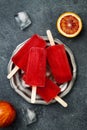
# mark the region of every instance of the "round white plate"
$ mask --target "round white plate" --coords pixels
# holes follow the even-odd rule
[[[20,70],[18,70],[18,71],[10,80],[11,87],[15,90],[16,94],[17,93],[22,97],[28,102],[31,103],[31,90],[30,88],[26,86],[21,77],[21,76],[23,72]],[[61,86],[60,84],[61,92],[59,96],[62,97],[63,97],[69,93],[73,86],[74,82],[76,78],[76,72],[77,68],[76,70],[76,65],[73,53],[72,52],[69,47],[68,47],[64,44],[66,52],[67,52],[70,64],[71,64],[71,68],[73,76],[71,81],[63,84]],[[8,64],[8,73],[10,73],[12,69],[14,66],[14,65],[11,59],[14,54],[17,53],[20,48],[24,45],[27,40],[17,46],[12,55]],[[37,95],[36,97],[36,101],[35,104],[43,104],[47,105],[47,103]],[[58,44],[63,44],[59,39],[55,39],[55,43]],[[46,36],[42,36],[43,39],[46,40],[46,41],[49,45],[48,38]],[[53,103],[56,101],[54,100],[53,100],[49,103]]]

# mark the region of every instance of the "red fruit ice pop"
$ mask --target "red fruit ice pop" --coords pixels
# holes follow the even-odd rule
[[[46,49],[47,51],[47,59],[51,69],[53,75],[56,81],[60,84],[62,84],[62,83],[70,81],[72,79],[72,75],[70,66],[68,60],[65,50],[64,46],[63,44],[59,45],[55,45],[51,32],[48,30],[47,33],[50,43],[52,46],[50,46]]]
[[[46,47],[46,43],[45,40],[44,40],[38,35],[37,34],[33,35],[29,40],[27,40],[23,46],[22,48],[21,46],[21,48],[12,58],[13,63],[16,65],[12,71],[11,70],[10,74],[8,74],[7,78],[9,79],[16,73],[18,69],[23,69],[21,70],[26,71],[26,67],[28,58],[28,53],[30,48],[33,47],[39,47],[43,48]]]
[[[36,90],[37,87],[44,87],[45,85],[46,68],[46,50],[44,48],[36,47],[32,47],[29,51],[29,55],[27,64],[27,68],[26,72],[24,76],[25,83],[30,85],[33,86],[32,91],[31,102],[33,103],[35,102]]]
[[[58,96],[57,96],[61,91],[61,89],[48,78],[46,76],[45,87],[42,88],[38,87],[37,90],[37,94],[48,103],[52,100],[54,99],[62,105],[62,106],[67,107],[68,106],[66,102]]]

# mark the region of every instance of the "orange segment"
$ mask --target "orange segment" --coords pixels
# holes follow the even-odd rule
[[[80,17],[76,14],[72,12],[65,12],[67,13],[64,13],[58,18],[57,23],[57,28],[59,32],[63,35],[67,37],[72,37],[70,38],[77,36],[80,32],[82,28],[82,22]]]

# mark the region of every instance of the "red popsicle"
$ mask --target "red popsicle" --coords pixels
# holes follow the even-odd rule
[[[43,99],[48,103],[52,100],[54,99],[59,102],[62,106],[67,107],[67,103],[64,101],[58,96],[57,96],[61,91],[61,89],[48,78],[46,76],[45,87],[42,88],[38,87],[37,89],[37,93],[40,97],[41,95],[42,100]]]
[[[38,47],[45,48],[46,47],[46,43],[45,40],[44,40],[38,35],[36,34],[34,35],[27,41],[26,42],[23,46],[22,48],[21,46],[21,48],[12,58],[13,63],[16,65],[15,67],[7,77],[8,78],[10,79],[16,72],[18,69],[23,69],[21,70],[26,71],[26,67],[28,58],[28,53],[30,48],[33,47]]]
[[[25,83],[30,85],[33,86],[34,90],[34,94],[32,94],[31,98],[31,102],[34,103],[35,101],[35,93],[36,89],[35,91],[36,87],[40,86],[38,87],[44,87],[45,85],[46,68],[46,50],[43,48],[36,47],[32,47],[29,51],[29,55],[27,65],[26,75],[25,73],[24,77]]]
[[[53,75],[56,81],[60,84],[62,84],[62,83],[70,81],[72,79],[72,75],[71,70],[68,59],[66,54],[65,49],[63,44],[59,45],[55,45],[54,40],[53,42],[52,36],[50,31],[48,31],[47,34],[51,44],[53,45],[51,46],[50,46],[46,49],[47,51],[47,59],[51,69]],[[51,36],[51,41],[50,39]]]

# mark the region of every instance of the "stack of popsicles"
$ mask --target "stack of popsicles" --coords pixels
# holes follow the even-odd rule
[[[49,66],[53,75],[55,79],[58,84],[62,84],[62,83],[70,81],[72,79],[72,75],[70,66],[68,60],[65,50],[64,45],[55,45],[51,32],[48,29],[47,33],[51,46],[47,47],[46,48],[46,43],[41,37],[37,35],[33,35],[24,45],[12,58],[13,63],[15,64],[17,68],[12,70],[11,74],[8,75],[8,78],[11,78],[15,73],[18,69],[20,69],[24,71],[24,73],[23,80],[24,80],[26,84],[28,84],[32,86],[32,90],[31,101],[33,104],[35,101],[36,92],[39,95],[48,103],[53,99],[55,98],[55,100],[56,100],[65,107],[67,106],[67,103],[61,99],[58,95],[61,91],[61,89],[51,80],[46,76],[46,61],[48,61]]]

